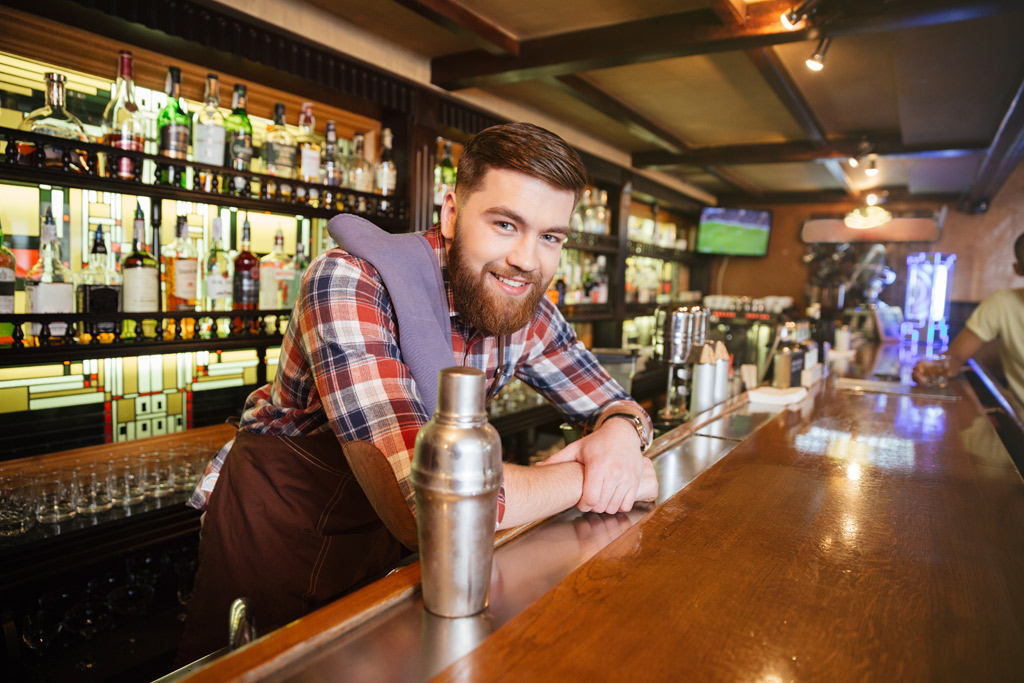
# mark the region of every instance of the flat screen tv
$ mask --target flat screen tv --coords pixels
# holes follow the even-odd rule
[[[771,211],[734,208],[705,207],[702,211],[698,228],[696,250],[699,253],[721,255],[762,257],[767,255],[772,216]]]

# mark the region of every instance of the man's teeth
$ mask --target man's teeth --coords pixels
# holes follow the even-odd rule
[[[516,288],[525,286],[529,283],[512,280],[499,276],[494,276],[502,282],[508,285]]]

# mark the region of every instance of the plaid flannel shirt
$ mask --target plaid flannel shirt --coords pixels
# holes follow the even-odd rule
[[[402,361],[392,303],[373,265],[336,247],[315,259],[307,269],[285,336],[274,381],[256,390],[247,398],[239,428],[252,433],[271,435],[303,435],[332,429],[341,441],[364,440],[376,446],[385,456],[411,509],[415,495],[409,479],[415,436],[429,418],[408,368]],[[497,372],[497,337],[486,336],[463,322],[454,306],[442,234],[436,226],[425,233],[438,258],[448,298],[454,355],[452,365],[470,366],[482,370],[488,378],[488,396],[492,396],[514,377],[518,377],[559,408],[569,421],[590,429],[615,412],[637,414],[650,426],[650,418],[608,374],[578,339],[555,305],[545,298],[525,328],[505,337],[504,370]],[[202,510],[231,444],[226,445],[210,463],[189,504]]]

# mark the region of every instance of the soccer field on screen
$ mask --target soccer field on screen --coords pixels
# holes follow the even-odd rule
[[[697,252],[743,255],[761,255],[766,254],[769,236],[769,230],[762,228],[746,226],[726,222],[708,221],[701,225],[700,238],[697,245]]]

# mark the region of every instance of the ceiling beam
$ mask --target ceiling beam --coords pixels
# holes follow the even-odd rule
[[[748,5],[748,19],[743,25],[723,26],[715,11],[704,9],[521,41],[519,57],[494,55],[477,51],[442,56],[432,59],[432,83],[448,90],[519,82],[537,78],[715,52],[753,49],[786,43],[811,40],[822,36],[822,28],[812,23],[797,31],[787,31],[778,20],[781,12],[792,7],[793,0],[767,0]],[[827,22],[827,33],[832,37],[941,24],[1021,10],[1020,0],[894,0],[883,4],[845,3],[849,13]]]
[[[1022,81],[1004,116],[989,148],[972,182],[958,202],[958,210],[971,213],[982,213],[986,212],[992,200],[1009,176],[1020,164],[1024,157],[1024,81]]]
[[[696,148],[687,153],[675,154],[659,151],[634,152],[632,156],[632,166],[650,170],[670,170],[677,166],[736,165],[817,161],[825,159],[845,159],[857,153],[861,137],[851,138],[832,138],[825,147],[809,142],[793,142]],[[867,136],[874,146],[872,152],[884,157],[903,158],[933,158],[940,157],[953,158],[982,152],[989,147],[989,141],[964,141],[936,144],[903,145],[898,134],[887,133]]]
[[[746,3],[742,0],[709,0],[708,3],[713,12],[718,16],[722,23],[727,26],[737,26],[742,25],[748,20],[749,16]]]
[[[448,0],[394,0],[399,4],[426,18],[471,43],[488,54],[502,56],[518,56],[520,52],[520,44],[516,38],[501,27],[470,11],[464,5]]]
[[[821,147],[827,146],[827,136],[825,130],[789,73],[772,48],[759,48],[745,51],[748,57],[802,129],[806,138],[815,145]]]
[[[542,79],[543,82],[567,94],[580,102],[625,126],[629,132],[649,143],[657,145],[670,154],[686,154],[690,149],[687,144],[676,136],[578,75],[565,75],[556,77]]]
[[[717,195],[720,206],[727,206],[782,204],[840,204],[850,206],[859,206],[863,203],[840,190],[816,190],[818,191],[766,193],[755,196],[737,193],[725,193]],[[887,192],[886,203],[890,205],[894,202],[907,203],[952,203],[957,201],[958,195],[954,193],[911,194],[906,187],[874,188],[875,193]]]

